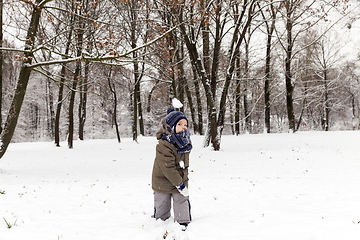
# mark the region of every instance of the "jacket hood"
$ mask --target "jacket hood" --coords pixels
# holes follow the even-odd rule
[[[160,128],[156,134],[156,137],[158,140],[161,139],[164,133],[168,135],[170,135],[174,134],[174,132],[170,126],[166,123],[166,119],[165,118],[160,121]]]

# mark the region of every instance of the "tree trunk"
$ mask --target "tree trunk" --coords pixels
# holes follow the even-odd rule
[[[141,99],[140,84],[139,82],[139,91],[137,95],[138,99],[138,113],[139,127],[140,133],[143,137],[145,134],[144,128],[143,113]]]
[[[76,89],[81,77],[81,60],[76,61],[76,66],[73,78],[72,91],[70,96],[69,109],[69,115],[68,136],[68,146],[71,150],[73,148],[73,144],[74,124],[74,112],[73,114],[74,109],[76,90]],[[77,46],[76,44],[77,50],[77,57],[80,57],[82,53],[83,45],[83,35],[84,33],[81,27],[80,28],[77,32]],[[80,27],[84,25],[80,23]],[[79,14],[81,15],[81,10]]]
[[[215,102],[216,95],[217,75],[219,64],[219,60],[221,44],[221,25],[220,18],[222,10],[222,5],[221,1],[216,1],[216,6],[217,4],[215,15],[216,15],[215,26],[215,34],[213,54],[213,58],[210,78],[211,92]],[[211,142],[213,145],[214,150],[219,150],[220,146],[221,134],[223,126],[220,127],[221,130],[219,132],[219,120],[223,123],[224,112],[222,107],[226,106],[221,104],[222,100],[220,100],[219,119],[216,119],[216,110],[214,105],[213,109],[208,109],[209,113],[208,115],[212,121],[209,122],[211,131],[210,130],[211,138]],[[225,82],[225,86],[229,86],[227,82]],[[233,34],[236,35],[236,33]]]
[[[51,138],[55,137],[54,136],[54,129],[55,115],[54,106],[53,93],[51,85],[51,80],[48,78],[46,82],[47,88],[46,87],[48,94],[47,92],[48,98],[47,96],[48,102],[48,106],[47,123],[47,129]]]
[[[60,148],[60,130],[59,130],[61,110],[63,99],[63,89],[65,81],[66,68],[66,64],[64,63],[62,64],[60,81],[59,90],[57,103],[57,107],[55,117],[55,145]],[[69,33],[67,40],[65,51],[65,56],[67,56],[69,52],[73,31],[73,27],[71,27]],[[71,22],[73,21],[73,17],[72,15]]]
[[[83,81],[84,79],[81,75],[81,79],[79,81],[79,97],[78,114],[78,119],[79,123],[78,130],[78,136],[79,140],[84,140],[84,129],[85,117],[84,119],[85,111],[84,113],[85,109],[83,107],[84,96],[83,91]]]
[[[178,95],[177,95],[179,100],[183,105],[180,109],[181,112],[184,112],[184,100],[185,85],[187,84],[185,78],[185,74],[183,62],[184,62],[184,58],[182,42],[180,40],[180,43],[177,47],[178,51],[176,51],[177,63],[176,63],[178,71],[178,88],[177,86],[178,91]],[[178,42],[177,38],[176,41]]]
[[[208,84],[209,80],[205,71],[198,52],[196,45],[190,41],[189,37],[186,32],[185,26],[180,24],[180,29],[185,41],[190,57],[191,61],[197,72],[200,76],[202,82],[205,89],[205,93],[207,102],[208,110],[208,130],[209,134],[205,137],[205,141],[204,145],[208,147],[210,140],[213,144],[214,150],[220,150],[220,143],[217,137],[217,131],[216,110],[215,101],[211,91],[211,86]],[[182,19],[179,20],[182,22]]]
[[[79,91],[80,96],[79,109],[78,115],[79,119],[79,138],[80,140],[84,140],[84,128],[86,119],[86,115],[87,95],[87,90],[89,67],[89,63],[87,60],[85,64],[85,69],[84,78],[81,78],[80,83],[81,83],[80,88],[80,93]]]
[[[236,20],[234,32],[233,36],[228,52],[229,54],[227,64],[227,68],[225,82],[222,93],[220,102],[219,111],[219,115],[217,125],[220,136],[221,137],[222,132],[225,120],[226,105],[226,101],[231,80],[232,80],[236,64],[237,55],[239,54],[239,49],[241,44],[245,37],[245,34],[249,28],[252,17],[251,18],[252,11],[253,13],[254,1],[247,7],[249,9],[243,8],[241,13]],[[245,24],[241,24],[246,10],[248,11],[249,16]],[[244,27],[240,33],[240,26]],[[250,40],[250,33],[249,38]]]
[[[201,135],[203,135],[203,126],[202,109],[202,105],[200,92],[200,88],[198,80],[198,75],[194,66],[192,64],[191,66],[193,74],[193,81],[195,92],[196,102],[197,116],[197,120],[196,125],[194,121],[194,130],[195,134],[197,133]],[[196,114],[195,107],[195,105],[191,105],[193,108],[194,114]],[[191,90],[186,90],[187,92]],[[195,115],[194,118],[195,119],[196,119]],[[189,89],[188,85],[187,88]],[[190,101],[189,104],[190,105]]]
[[[190,90],[188,85],[186,82],[185,86],[185,90],[187,97],[187,98],[189,105],[191,116],[192,121],[194,130],[194,134],[199,133],[199,129],[198,124],[196,117],[195,110],[195,104],[194,106]]]
[[[151,100],[153,92],[155,89],[157,85],[160,81],[159,78],[155,83],[151,90],[150,91],[148,96],[148,100],[147,111],[149,114],[151,110]]]
[[[222,13],[222,2],[218,0],[216,1],[215,24],[215,35],[212,62],[210,78],[212,96],[216,97],[217,79],[217,74],[219,65],[219,61],[221,46],[222,39],[221,36],[221,28],[222,28],[221,24],[220,17]],[[209,27],[205,30],[209,32]],[[209,34],[205,36],[209,37]],[[233,34],[236,35],[236,33]],[[207,41],[209,41],[208,38]]]
[[[329,124],[330,110],[329,97],[328,82],[327,75],[327,71],[326,68],[323,72],[324,78],[323,83],[324,81],[324,108],[325,114],[324,125],[324,129],[325,131],[329,131]]]
[[[185,78],[185,73],[183,61],[184,59],[184,48],[183,43],[184,42],[180,41],[179,52],[177,55],[178,56],[177,63],[179,70],[180,77],[179,78],[179,84],[178,82],[179,88],[179,93],[180,99],[179,99],[183,104],[184,102],[184,93],[186,92],[188,103],[190,109],[191,117],[194,128],[194,133],[198,132],[198,128],[195,115],[195,111],[192,99],[190,90],[188,84],[188,83]],[[180,111],[184,111],[183,109]]]
[[[248,43],[245,43],[245,55],[244,74],[244,94],[243,99],[244,109],[245,127],[247,132],[250,133],[252,132],[251,125],[251,114],[249,105],[248,94],[249,71],[249,56]]]
[[[49,70],[49,66],[45,66],[44,68],[47,77],[45,83],[45,96],[46,116],[46,122],[47,126],[46,127],[47,133],[50,138],[54,138],[54,128],[55,114],[53,104],[54,106],[53,97],[53,93],[51,85],[51,73]],[[47,55],[44,49],[40,50],[42,51],[43,57],[45,61],[49,61],[51,58],[51,52],[47,57]],[[43,44],[43,40],[40,40],[41,44]]]
[[[289,130],[296,131],[295,128],[295,120],[293,104],[293,94],[292,75],[291,71],[292,51],[293,44],[292,35],[292,29],[293,25],[292,24],[291,13],[288,9],[287,14],[287,21],[286,25],[287,37],[287,47],[286,51],[285,70],[285,74],[286,92],[287,112],[288,116]]]
[[[232,135],[235,135],[234,122],[234,117],[233,104],[231,104],[233,103],[229,104],[230,112],[230,117],[231,129]]]
[[[200,92],[200,88],[198,80],[198,75],[196,71],[196,67],[192,64],[191,64],[193,75],[193,81],[195,89],[195,93],[197,102],[197,110],[198,116],[197,114],[198,121],[196,125],[194,122],[194,132],[203,135],[203,128],[202,105]],[[203,21],[201,26],[202,30],[203,51],[204,67],[205,71],[207,74],[207,78],[210,79],[210,67],[211,63],[210,54],[210,42],[209,38],[210,34],[209,23],[208,25],[207,21]],[[206,11],[206,7],[208,6],[208,0],[204,1],[200,1],[201,10]],[[195,34],[193,29],[191,29],[191,38],[193,39],[195,38]],[[193,20],[191,17],[191,22],[192,24]],[[193,8],[191,10],[193,13]]]
[[[210,35],[209,22],[207,21],[202,21],[201,27],[203,47],[203,56],[204,68],[207,74],[209,79],[211,78],[211,74],[210,76],[211,70],[211,65],[210,46]],[[204,12],[205,11],[208,6],[208,0],[203,0],[205,1],[200,1],[201,8]],[[192,38],[195,38],[195,36],[192,36]],[[219,22],[218,20],[217,25]]]
[[[210,141],[213,142],[213,146],[214,150],[220,150],[220,145],[219,140],[217,137],[217,133],[216,108],[214,98],[212,94],[210,85],[208,84],[209,80],[203,67],[196,45],[191,42],[186,32],[184,25],[181,25],[180,28],[186,44],[190,57],[191,61],[197,72],[200,76],[205,90],[208,112],[208,133],[206,137],[205,136],[205,141],[204,146],[208,146]]]
[[[288,58],[287,57],[285,64],[286,74],[285,72],[286,90],[286,94],[287,110],[289,126],[289,129],[295,132],[295,121],[293,105],[293,87],[291,82],[292,78],[291,71],[291,60]]]
[[[200,88],[197,77],[196,69],[192,66],[193,71],[194,75],[194,80],[193,80],[195,88],[195,92],[197,104],[198,122],[198,133],[201,135],[203,135],[203,124],[202,109],[202,105],[200,92]]]
[[[69,117],[68,122],[69,120],[68,129],[68,146],[71,150],[73,148],[73,144],[74,124],[74,107],[76,91],[77,86],[78,82],[78,78],[80,77],[81,67],[81,61],[79,61],[76,63],[76,67],[73,80],[72,89],[70,97],[69,106]]]
[[[271,39],[268,35],[267,44],[266,54],[265,73],[264,93],[265,103],[265,124],[266,132],[269,133],[271,132],[270,117],[271,116],[270,109],[270,61],[271,43]]]
[[[65,73],[66,69],[64,65],[62,67],[61,74],[59,90],[57,105],[57,107],[55,117],[55,145],[58,147],[60,147],[60,133],[59,129],[60,119],[61,109],[63,98],[63,84],[65,80]]]
[[[236,135],[240,135],[240,105],[241,91],[240,84],[241,72],[240,55],[237,56],[237,61],[236,66],[237,64],[236,77],[236,84],[235,103],[235,133]]]
[[[203,85],[206,84],[205,91],[211,91],[208,93],[208,98],[212,98],[210,103],[208,99],[207,106],[208,114],[207,130],[204,145],[208,147],[211,141],[214,150],[220,150],[220,138],[217,126],[217,121],[215,101],[216,92],[217,76],[217,72],[219,64],[219,60],[221,41],[221,26],[220,22],[221,8],[221,1],[216,1],[215,5],[217,5],[215,14],[216,16],[215,25],[215,34],[212,64],[211,69],[210,68],[209,55],[210,57],[209,36],[209,26],[206,24],[204,25],[203,30],[204,31],[203,36],[204,37],[203,41],[206,48],[204,54],[204,62],[206,61],[207,65],[204,64],[204,73],[207,74],[206,78],[210,80],[205,82],[203,77],[202,79]],[[208,68],[206,70],[205,66]]]
[[[109,88],[113,95],[114,99],[113,117],[113,121],[115,126],[116,131],[116,135],[119,143],[121,142],[120,136],[120,132],[118,127],[117,118],[117,96],[116,92],[115,85],[111,83],[112,67],[109,67],[108,82]]]
[[[133,59],[134,82],[133,103],[133,124],[132,128],[133,134],[133,141],[137,141],[138,132],[137,128],[139,107],[140,101],[140,80],[139,67],[139,63],[137,59],[137,53],[135,50],[132,55]],[[136,29],[137,13],[135,8],[135,4],[136,3],[132,2],[130,8],[131,21],[130,26],[130,34],[131,46],[134,50],[137,46],[136,33]]]
[[[79,78],[80,86],[80,98],[78,115],[79,121],[79,138],[80,140],[84,140],[84,133],[86,118],[87,108],[86,110],[87,102],[87,96],[89,77],[90,67],[90,63],[87,59],[85,62],[84,71],[84,77]],[[83,20],[81,20],[80,24],[82,25],[84,29],[85,29],[87,25],[90,25],[90,31],[87,35],[86,38],[87,43],[86,46],[86,52],[90,55],[92,54],[90,49],[93,49],[94,42],[93,37],[90,33],[95,31],[94,30],[92,26]],[[90,10],[88,9],[89,5],[89,0],[85,0],[87,1],[84,1],[84,12],[89,13],[90,13]]]
[[[139,92],[138,88],[139,88],[138,80],[136,78],[137,74],[134,73],[135,77],[135,81],[136,81],[134,86],[133,95],[133,124],[132,128],[133,136],[133,141],[136,141],[137,143],[137,134],[138,136],[137,128],[137,124],[138,118],[137,120],[138,108],[138,99],[137,95]],[[134,65],[134,69],[136,72],[137,70],[137,69],[135,70],[135,63]]]
[[[32,49],[35,42],[35,37],[38,30],[42,7],[40,4],[41,0],[37,0],[33,10],[29,27],[27,33],[26,40],[27,44],[25,45],[24,52],[24,59],[21,68],[15,92],[4,127],[3,131],[1,132],[0,139],[1,143],[0,148],[0,158],[4,155],[10,143],[17,124],[17,122],[20,112],[24,98],[29,79],[32,69],[28,67],[32,62],[33,54]]]
[[[267,30],[267,39],[266,50],[265,71],[265,80],[264,87],[265,109],[265,124],[266,132],[269,133],[271,132],[271,126],[270,122],[271,112],[270,106],[271,108],[270,95],[270,83],[271,79],[270,75],[271,69],[271,55],[272,37],[275,27],[276,13],[273,5],[271,0],[271,3],[269,11],[271,15],[271,23],[270,27],[267,21],[265,21],[265,22]]]
[[[3,73],[3,52],[4,51],[0,50],[0,135],[2,131],[2,108],[3,90],[3,77],[2,79]],[[0,0],[0,48],[2,48],[3,38],[3,27],[2,29],[3,21],[3,0]]]

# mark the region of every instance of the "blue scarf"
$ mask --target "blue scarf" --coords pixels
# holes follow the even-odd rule
[[[193,147],[192,146],[190,138],[190,133],[188,129],[185,130],[175,134],[169,134],[163,133],[162,138],[162,139],[167,141],[175,145],[179,154],[186,153],[191,151]]]

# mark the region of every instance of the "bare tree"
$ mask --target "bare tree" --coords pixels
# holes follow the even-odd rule
[[[324,115],[323,120],[323,128],[325,131],[329,131],[330,124],[329,120],[331,111],[335,102],[333,96],[332,98],[332,93],[337,92],[339,78],[339,74],[331,74],[336,67],[337,63],[340,62],[343,57],[341,53],[342,46],[336,41],[337,37],[329,34],[331,33],[326,33],[315,45],[315,51],[313,55],[314,63],[317,70],[317,74],[320,78],[323,86],[322,91],[323,98],[321,102],[323,102]]]
[[[79,138],[84,140],[84,134],[89,132],[85,123],[89,118],[99,126],[113,128],[113,122],[117,127],[117,105],[122,117],[130,118],[129,123],[118,125],[135,139],[145,132],[143,123],[146,119],[149,130],[161,114],[165,103],[169,104],[174,96],[184,103],[183,111],[190,113],[195,133],[203,134],[203,122],[207,122],[205,146],[211,145],[216,150],[220,149],[221,135],[226,133],[227,120],[234,127],[235,134],[240,134],[241,123],[245,118],[248,131],[257,131],[263,124],[269,133],[271,124],[281,130],[286,123],[292,131],[297,131],[311,119],[320,127],[323,120],[324,129],[328,130],[341,106],[349,106],[353,109],[352,117],[356,118],[358,96],[356,92],[345,87],[338,80],[339,66],[329,64],[330,55],[326,56],[326,47],[331,46],[331,42],[320,42],[322,33],[305,43],[303,36],[309,33],[329,11],[343,1],[320,1],[290,0],[286,1],[226,0],[177,1],[161,0],[122,1],[118,0],[82,1],[47,0],[43,1],[16,1],[8,4],[17,5],[28,12],[12,22],[17,24],[19,39],[24,38],[22,29],[27,29],[29,38],[24,48],[20,50],[14,47],[1,46],[2,53],[9,51],[24,54],[16,59],[23,59],[17,86],[20,90],[13,96],[5,90],[0,109],[10,107],[9,99],[13,99],[6,125],[7,133],[3,129],[1,137],[10,142],[18,119],[30,71],[34,74],[31,86],[41,82],[42,94],[47,94],[47,105],[51,106],[51,96],[53,86],[58,86],[57,106],[55,118],[55,144],[60,146],[60,133],[68,131],[68,143],[71,148],[73,131],[79,130]],[[43,121],[44,104],[33,94],[29,94],[28,103],[33,100],[33,104],[26,104],[24,114],[20,116],[21,123],[33,121],[33,132],[50,131],[52,123]],[[265,34],[264,42],[250,40],[252,31],[256,34]],[[37,10],[42,11],[36,27],[30,24],[36,23],[35,17],[31,22],[26,16],[35,16]],[[142,114],[143,96],[148,96],[148,113]],[[69,111],[69,124],[61,118],[61,107]],[[263,46],[263,53],[256,55],[252,52],[256,43]],[[356,78],[341,74],[350,82],[357,82]],[[123,86],[118,74],[123,74],[126,82]],[[11,88],[16,84],[3,81],[7,88]],[[285,84],[276,84],[279,77],[285,80]],[[126,103],[123,108],[121,98],[124,94]],[[46,116],[51,116],[53,111],[50,107]],[[280,51],[284,57],[275,58]],[[133,109],[129,108],[129,94]],[[10,54],[5,54],[4,59],[11,58]],[[6,77],[10,69],[4,69]],[[259,116],[263,114],[265,108],[265,118]],[[115,130],[120,136],[120,128]],[[119,69],[127,70],[115,73]],[[103,64],[111,66],[102,68]],[[96,122],[97,117],[102,121]]]
[[[119,28],[115,30],[122,35],[125,35],[127,44],[133,49],[137,49],[139,45],[140,45],[147,41],[147,24],[149,15],[148,14],[148,1],[144,0],[140,1],[133,0],[129,1],[122,1],[110,0],[119,14]],[[143,54],[139,49],[132,52],[133,82],[133,92],[129,95],[132,99],[132,132],[133,140],[137,142],[138,132],[138,122],[139,124],[140,135],[144,135],[144,125],[141,95],[141,84],[145,68],[143,63],[139,60],[144,58]],[[142,50],[146,51],[146,47]]]
[[[60,148],[60,118],[63,101],[64,101],[63,96],[64,86],[66,78],[66,72],[67,70],[66,63],[62,63],[61,66],[59,86],[57,103],[56,107],[55,122],[55,145]],[[65,60],[69,58],[69,54],[73,36],[74,29],[74,25],[70,24],[68,26],[69,31],[65,35],[66,42],[64,44],[64,54],[62,58]],[[69,8],[70,12],[74,11],[75,5],[76,4],[72,3]],[[70,15],[69,22],[73,22],[74,20],[74,15]]]
[[[270,0],[264,11],[260,6],[261,13],[264,20],[264,24],[266,28],[267,39],[266,44],[265,72],[264,92],[265,106],[265,126],[267,133],[271,132],[270,118],[271,114],[271,106],[270,93],[271,71],[271,52],[273,47],[272,43],[273,35],[275,28],[275,24],[277,16],[277,12],[273,0]]]
[[[330,11],[343,3],[346,4],[347,0],[341,1],[328,1],[324,0],[320,1],[310,0],[312,1],[302,0],[286,0],[281,2],[278,11],[281,16],[283,26],[275,28],[276,35],[283,50],[284,50],[285,58],[284,62],[285,68],[286,99],[289,130],[296,132],[296,123],[294,107],[294,93],[295,83],[293,62],[297,54],[304,49],[297,47],[298,39],[308,31],[317,26],[320,21],[327,21],[327,17]]]
[[[108,82],[109,88],[113,96],[113,120],[115,127],[116,131],[116,135],[119,143],[121,142],[120,133],[118,124],[117,119],[117,115],[118,99],[116,91],[115,84],[112,82],[113,68],[114,67],[110,66],[108,72]]]
[[[358,56],[356,61],[347,61],[342,68],[342,75],[344,92],[348,94],[348,98],[345,97],[345,99],[349,99],[350,106],[351,112],[351,126],[353,130],[359,130],[360,128],[360,77],[357,71],[359,67],[358,64],[360,56]]]
[[[31,69],[29,66],[32,62],[35,39],[38,29],[41,15],[41,11],[44,6],[44,1],[36,0],[36,5],[33,5],[31,18],[28,29],[26,39],[26,44],[24,48],[24,52],[23,61],[21,68],[20,74],[18,80],[16,89],[8,115],[5,123],[4,128],[0,136],[1,143],[0,150],[0,158],[3,156],[12,138],[17,122],[22,104],[26,91],[31,71]]]
[[[212,14],[215,26],[214,31],[212,64],[210,72],[205,68],[204,59],[200,58],[200,53],[196,44],[197,40],[193,38],[198,35],[198,31],[205,28],[200,23],[197,29],[194,24],[187,29],[185,24],[187,15],[184,9],[178,12],[178,20],[181,24],[180,29],[186,44],[191,61],[199,76],[203,84],[207,101],[208,119],[208,126],[206,136],[205,146],[211,142],[214,150],[220,150],[220,140],[225,118],[226,104],[227,95],[229,86],[234,74],[236,55],[241,44],[245,36],[246,31],[249,26],[254,13],[255,5],[256,1],[232,2],[227,6],[224,1],[217,0],[213,2],[206,7],[205,11],[203,11],[197,16],[200,20],[199,23],[203,22]],[[218,74],[220,59],[221,47],[221,43],[226,33],[224,30],[225,24],[229,19],[229,11],[234,7],[239,7],[239,14],[234,17],[234,24],[233,35],[226,53],[228,53],[225,68],[225,79],[222,91],[218,111],[216,105],[216,92],[218,80]],[[188,5],[184,3],[186,7]]]

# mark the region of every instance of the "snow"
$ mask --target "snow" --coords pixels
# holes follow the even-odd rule
[[[174,108],[182,108],[183,106],[183,105],[177,98],[173,98],[172,100],[172,104]]]
[[[151,218],[153,211],[153,197],[151,187],[151,174],[156,142],[155,137],[140,137],[137,144],[129,138],[123,139],[119,145],[116,140],[96,140],[74,141],[74,149],[67,149],[65,141],[59,149],[51,143],[12,143],[0,163],[0,240],[16,240],[20,239],[35,240],[43,239],[66,240],[110,240],[114,239],[153,240],[163,239],[164,233],[168,233],[166,239],[214,240],[223,239],[268,240],[360,240],[360,150],[359,146],[360,132],[339,132],[308,132],[230,136],[222,136],[221,152],[202,147],[204,138],[200,136],[192,136],[194,148],[190,156],[190,198],[193,221],[185,232],[171,218],[165,222]]]

